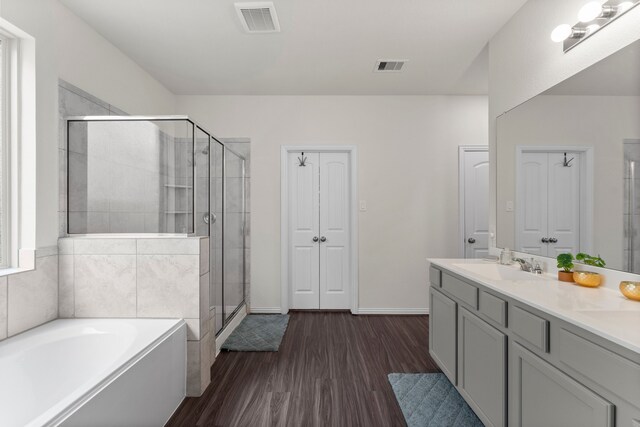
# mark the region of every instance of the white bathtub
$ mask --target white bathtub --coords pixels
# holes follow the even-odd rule
[[[186,390],[186,326],[183,320],[165,319],[60,319],[0,342],[0,427],[30,426],[162,426],[184,398]]]

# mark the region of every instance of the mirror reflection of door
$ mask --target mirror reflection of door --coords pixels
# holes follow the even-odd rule
[[[460,156],[461,212],[462,235],[464,240],[464,258],[485,258],[489,252],[489,166],[488,151],[486,147],[461,147]]]
[[[555,257],[560,253],[569,252],[576,253],[580,251],[581,227],[581,170],[583,166],[582,152],[551,152],[540,150],[522,152],[517,161],[516,170],[518,181],[516,192],[516,250],[537,255]]]

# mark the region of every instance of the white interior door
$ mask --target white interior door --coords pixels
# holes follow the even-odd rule
[[[290,238],[289,257],[289,286],[292,309],[350,309],[351,272],[350,267],[350,161],[348,153],[326,153],[305,153],[306,161],[304,166],[300,166],[301,153],[288,153],[288,166],[289,234]]]
[[[482,258],[487,256],[489,251],[489,164],[488,151],[463,151],[464,183],[464,198],[463,202],[464,222],[465,258]]]
[[[568,252],[575,253],[579,252],[580,244],[580,201],[581,187],[580,183],[581,171],[581,153],[567,153],[567,158],[572,160],[569,167],[564,167],[564,153],[549,153],[548,207],[548,228],[547,239],[549,240],[547,256],[555,257],[559,254]]]
[[[524,152],[521,157],[518,188],[516,188],[516,250],[536,255],[547,256],[548,245],[542,240],[547,238],[548,222],[547,208],[548,204],[548,153]]]
[[[349,240],[350,233],[349,202],[350,198],[349,189],[349,157],[347,153],[320,153],[320,160],[320,302],[320,309],[348,309],[350,305],[350,255]]]
[[[319,309],[319,271],[320,267],[319,246],[319,169],[319,153],[305,153],[306,161],[304,166],[300,166],[300,153],[290,153],[288,157],[289,183],[289,217],[290,237],[289,260],[289,288],[291,295],[291,307],[297,309]]]

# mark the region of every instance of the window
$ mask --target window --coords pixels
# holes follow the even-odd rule
[[[9,93],[7,89],[7,80],[9,76],[9,57],[8,53],[9,42],[7,38],[0,35],[0,268],[9,266],[11,262],[9,254],[10,238],[9,195],[9,150],[10,140],[8,136],[8,109],[9,103],[7,97]]]
[[[35,39],[10,23],[0,18],[0,268],[33,269],[35,264],[36,230],[36,71]]]

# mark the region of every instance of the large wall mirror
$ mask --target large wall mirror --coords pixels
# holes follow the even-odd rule
[[[497,246],[531,254],[553,257],[562,252],[599,254],[606,262],[608,268],[640,273],[640,40],[502,115],[497,121]]]

